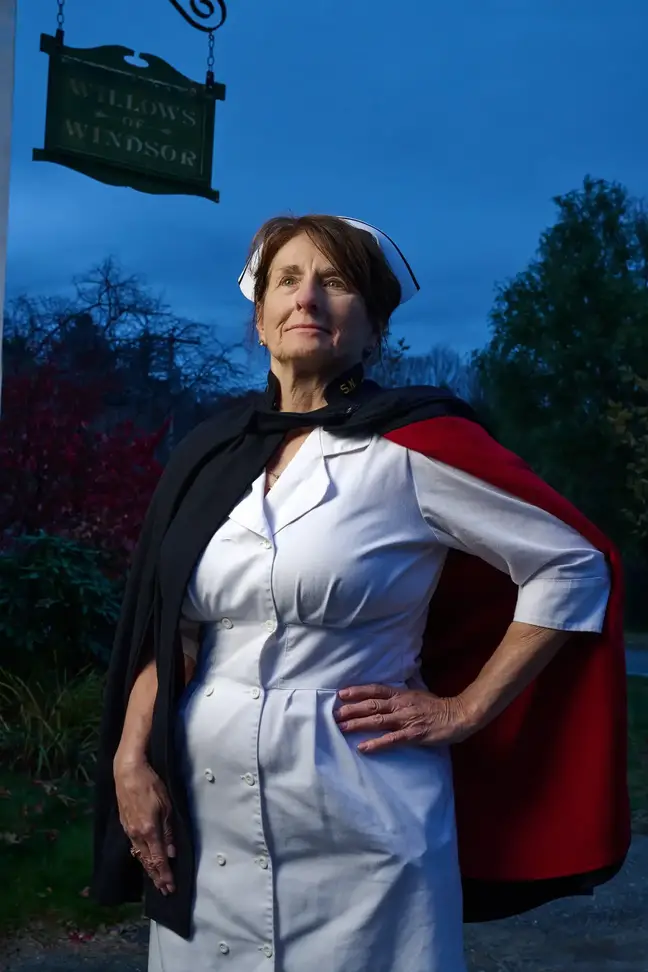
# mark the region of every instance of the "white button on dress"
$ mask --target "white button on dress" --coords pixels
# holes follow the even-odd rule
[[[214,782],[215,780],[215,776],[212,770],[210,769],[205,769],[204,774],[205,777],[208,782]]]
[[[450,757],[447,747],[401,746],[365,757],[356,749],[363,735],[344,736],[334,718],[338,689],[350,684],[386,683],[399,686],[418,685],[418,655],[428,607],[450,545],[478,554],[510,573],[521,588],[518,619],[560,628],[566,619],[573,630],[600,630],[609,584],[593,548],[562,524],[505,494],[379,437],[346,439],[317,429],[312,433],[266,497],[262,474],[207,545],[190,581],[182,612],[202,625],[201,664],[180,705],[185,774],[198,846],[193,935],[188,942],[153,921],[148,972],[180,972],[216,969],[217,952],[232,949],[234,972],[302,972],[315,965],[328,972],[464,972],[462,907]],[[214,768],[219,785],[204,787],[204,766]],[[274,538],[274,557],[268,558],[263,540]],[[260,684],[263,688],[263,705],[251,705]],[[212,866],[219,853],[228,860],[225,869]]]
[[[222,627],[226,629],[230,630],[233,628],[233,624],[232,620],[226,617],[221,619],[221,623]]]

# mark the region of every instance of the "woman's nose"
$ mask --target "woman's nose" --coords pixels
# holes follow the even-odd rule
[[[321,289],[316,279],[312,277],[304,277],[296,293],[296,300],[298,307],[309,309],[315,308],[319,305]]]

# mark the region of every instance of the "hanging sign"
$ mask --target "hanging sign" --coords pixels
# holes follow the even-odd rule
[[[147,66],[131,65],[125,58],[134,54],[132,50],[117,45],[85,49],[67,47],[54,37],[43,34],[40,50],[50,56],[44,149],[33,150],[33,159],[61,164],[102,182],[152,193],[198,195],[218,203],[219,194],[211,185],[216,100],[225,100],[225,86],[218,83],[201,84],[184,76],[160,58],[147,54],[139,55]]]

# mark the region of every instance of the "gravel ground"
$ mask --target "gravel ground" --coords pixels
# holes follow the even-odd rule
[[[648,972],[648,836],[636,835],[624,870],[591,898],[575,898],[553,903],[522,916],[502,921],[466,927],[466,948],[470,972],[567,972],[573,968],[578,972]],[[0,954],[0,972],[146,972],[147,927],[143,925],[105,933],[84,944],[59,941],[43,943],[36,932],[6,946]]]
[[[574,967],[579,972],[648,972],[648,836],[636,835],[626,864],[618,876],[598,890],[593,898],[572,898],[547,905],[523,916],[466,928],[466,945],[470,963],[470,972],[566,972]]]

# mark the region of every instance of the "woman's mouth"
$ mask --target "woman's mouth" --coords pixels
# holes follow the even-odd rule
[[[302,324],[294,325],[289,330],[317,331],[325,333],[329,333],[327,329],[321,326],[314,324],[304,323],[306,324]]]

